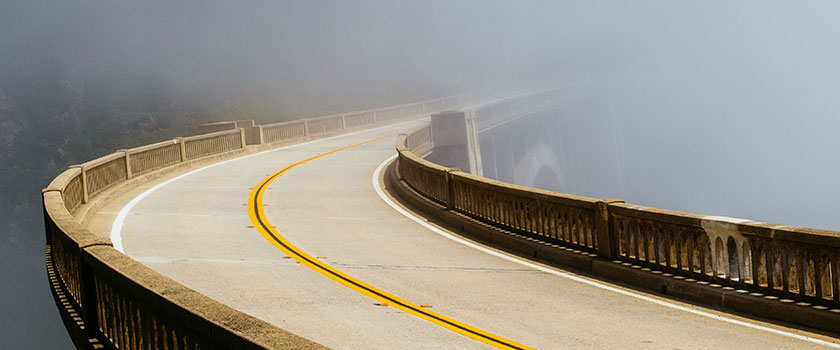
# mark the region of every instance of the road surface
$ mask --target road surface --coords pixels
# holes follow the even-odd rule
[[[412,129],[425,121],[416,121],[295,145],[229,161],[185,175],[176,174],[138,188],[114,200],[95,215],[88,227],[95,233],[108,237],[120,210],[126,210],[118,234],[124,253],[181,283],[223,303],[309,339],[337,349],[488,349],[495,341],[479,341],[440,324],[371,297],[288,255],[261,233],[249,212],[249,199],[264,179],[295,163],[261,191],[263,219],[296,250],[371,287],[407,301],[432,314],[448,317],[489,337],[536,349],[638,349],[792,349],[825,348],[832,338],[758,322],[638,292],[614,285],[606,286],[627,292],[623,294],[565,277],[562,270],[550,273],[484,252],[441,235],[408,218],[386,202],[375,190],[374,171],[394,153],[394,136],[325,154],[345,147]],[[704,315],[683,311],[672,305],[708,313]]]

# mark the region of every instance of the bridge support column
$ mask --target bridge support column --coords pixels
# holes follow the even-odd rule
[[[458,168],[475,175],[482,176],[483,174],[477,129],[474,114],[470,109],[466,111],[446,112],[431,115],[431,134],[434,147],[433,156],[435,160],[444,165]]]

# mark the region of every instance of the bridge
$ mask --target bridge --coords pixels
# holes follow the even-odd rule
[[[571,171],[544,145],[574,141],[574,133],[541,136],[515,146],[505,139],[506,129],[540,124],[587,95],[578,88],[519,93],[485,90],[406,105],[265,125],[238,120],[201,126],[206,133],[116,152],[63,171],[43,192],[47,242],[46,263],[55,300],[73,342],[80,348],[150,349],[242,349],[617,348],[840,348],[839,233],[644,207],[613,199],[586,198],[522,185],[562,190],[574,183]]]

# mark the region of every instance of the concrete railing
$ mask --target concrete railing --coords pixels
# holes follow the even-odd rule
[[[54,295],[68,330],[75,344],[81,348],[105,347],[122,349],[265,348],[290,346],[315,349],[323,347],[214,301],[155,272],[114,249],[109,239],[96,236],[83,227],[83,223],[96,207],[95,202],[125,191],[132,179],[145,180],[166,169],[216,156],[241,154],[243,147],[242,128],[164,142],[117,152],[69,169],[58,176],[43,192],[47,249],[47,263]]]
[[[399,193],[421,209],[469,233],[519,253],[562,264],[656,291],[722,307],[834,332],[840,332],[840,232],[818,230],[673,211],[628,204],[616,199],[595,199],[513,185],[473,175],[432,163],[420,157],[434,148],[428,136],[429,127],[423,127],[397,139],[398,162],[393,175]]]
[[[430,162],[416,155],[408,150],[406,135],[400,135],[397,145],[399,160],[400,173],[415,189],[431,199],[441,204],[450,203],[447,180],[447,174],[450,169]],[[428,133],[430,128],[426,127],[413,134]],[[421,146],[415,144],[415,148]]]
[[[245,135],[245,145],[254,145],[281,142],[309,137],[332,135],[342,132],[429,114],[463,106],[494,101],[494,105],[510,103],[510,99],[499,99],[503,96],[499,90],[490,89],[471,92],[459,95],[438,99],[408,104],[333,115],[264,125],[255,125],[253,120],[243,120],[211,123],[200,125],[199,130],[203,132],[212,132],[229,131],[242,128]],[[558,92],[545,92],[537,95],[543,96],[543,102],[553,97]],[[502,120],[504,116],[496,114],[493,120]],[[487,104],[488,109],[492,104]]]
[[[840,271],[838,267],[840,252],[840,233],[727,218],[712,218],[700,215],[618,203],[612,203],[608,209],[612,226],[613,254],[621,259],[667,272],[765,294],[835,308],[840,307],[838,291],[840,284]]]
[[[259,130],[262,136],[262,142],[267,143],[271,143],[301,139],[307,136],[306,120],[301,120],[299,121],[294,121],[270,124],[261,126],[261,130]]]
[[[498,97],[498,91],[487,90],[413,104],[331,116],[264,125],[254,125],[253,121],[224,122],[201,126],[209,134],[180,138],[116,152],[80,165],[73,166],[56,177],[42,193],[46,232],[46,258],[51,287],[63,320],[75,344],[81,348],[154,349],[251,349],[266,348],[289,349],[319,349],[324,347],[219,303],[168,278],[133,260],[116,249],[108,238],[96,236],[85,228],[85,224],[100,207],[117,196],[165,174],[290,143],[299,142],[358,129],[402,121],[436,112],[448,104],[451,108],[461,106],[463,101],[480,101]]]
[[[125,150],[128,167],[127,179],[172,165],[186,160],[184,155],[182,155],[181,149],[183,145],[183,140],[172,140],[149,145],[128,150]]]

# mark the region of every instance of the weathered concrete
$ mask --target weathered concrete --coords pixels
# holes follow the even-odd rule
[[[380,162],[393,154],[393,138],[343,151],[297,167],[274,182],[264,199],[269,219],[286,238],[306,252],[367,283],[418,304],[428,304],[435,311],[484,330],[536,348],[773,348],[804,349],[816,345],[787,337],[694,315],[527,268],[447,240],[400,215],[378,198],[371,185],[371,174]],[[392,308],[373,305],[373,301],[285,257],[253,228],[244,205],[251,188],[272,172],[287,165],[330,150],[410,128],[397,126],[319,141],[259,155],[210,168],[166,185],[139,202],[127,217],[123,231],[125,253],[161,273],[216,300],[316,342],[341,349],[484,348],[482,344]],[[121,195],[94,214],[88,227],[99,235],[108,236],[113,218],[123,205],[155,183],[150,183]],[[767,324],[761,325],[824,339],[829,338]],[[677,302],[688,309],[697,307]],[[729,315],[733,319],[755,322]]]

